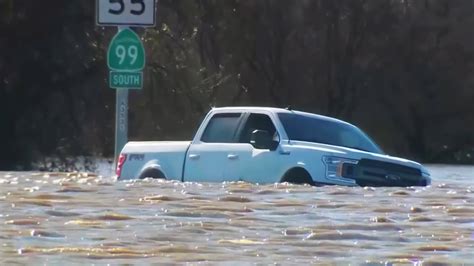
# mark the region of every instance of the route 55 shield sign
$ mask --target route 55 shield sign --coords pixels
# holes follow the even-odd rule
[[[100,26],[130,26],[149,27],[155,25],[156,11],[156,0],[96,0],[96,4],[97,24]]]

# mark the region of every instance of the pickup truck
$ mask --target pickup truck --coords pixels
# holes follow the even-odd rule
[[[259,107],[223,107],[213,109],[207,114],[192,141],[170,141],[128,142],[123,149],[117,161],[116,173],[119,180],[150,178],[157,178],[187,182],[211,182],[242,181],[263,184],[282,182],[317,185],[374,186],[426,186],[431,184],[430,174],[424,166],[416,162],[387,155],[361,130],[355,126],[335,118],[287,109]]]

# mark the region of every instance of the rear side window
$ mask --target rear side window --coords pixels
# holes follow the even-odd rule
[[[209,143],[230,143],[234,142],[234,135],[240,121],[241,113],[227,113],[225,114],[217,114],[212,117],[203,134],[201,141]]]

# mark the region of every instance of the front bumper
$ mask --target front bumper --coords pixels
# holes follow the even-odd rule
[[[354,185],[365,186],[405,187],[412,186],[427,186],[431,184],[431,179],[427,170],[423,167],[419,168],[405,165],[400,163],[371,159],[362,159],[358,160],[331,156],[324,156],[323,159],[326,169],[326,179],[338,184],[342,182],[346,185],[350,183]]]
[[[398,187],[421,186],[427,186],[431,184],[431,179],[428,173],[422,172],[421,169],[394,163],[368,159],[361,159],[354,167],[354,174],[353,178],[359,186],[377,186]]]

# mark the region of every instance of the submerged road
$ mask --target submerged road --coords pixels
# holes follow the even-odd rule
[[[326,263],[368,265],[412,265],[420,262],[427,263],[472,264],[474,251],[474,166],[447,166],[435,165],[429,167],[433,175],[433,183],[431,187],[403,188],[314,187],[279,184],[266,186],[243,183],[198,184],[151,180],[116,182],[113,178],[87,174],[12,172],[0,172],[0,265],[8,265],[17,263],[38,264],[79,264],[134,263],[138,264],[161,263],[201,262],[242,264],[278,262],[284,264]]]

